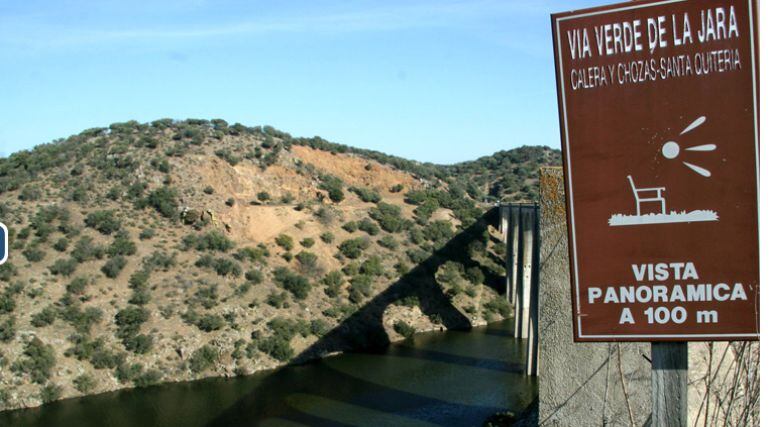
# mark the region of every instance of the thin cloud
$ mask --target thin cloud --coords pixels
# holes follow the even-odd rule
[[[77,28],[53,25],[42,25],[31,20],[6,19],[0,31],[0,44],[37,49],[71,47],[86,47],[118,43],[169,42],[181,42],[251,35],[264,35],[276,33],[304,33],[327,34],[394,31],[412,29],[460,26],[473,26],[486,18],[510,15],[519,19],[528,16],[547,16],[549,10],[553,10],[554,5],[541,2],[492,1],[465,1],[402,5],[324,14],[303,14],[286,17],[264,17],[258,20],[239,21],[206,25],[180,25],[165,27],[142,27],[118,29],[110,28]]]

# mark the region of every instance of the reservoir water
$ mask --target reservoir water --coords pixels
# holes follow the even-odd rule
[[[525,342],[511,337],[512,321],[505,321],[464,331],[433,332],[418,335],[407,341],[392,344],[382,349],[344,354],[297,366],[290,366],[245,377],[210,379],[120,391],[56,402],[41,407],[0,413],[0,426],[90,427],[95,426],[123,427],[178,426],[296,426],[300,425],[343,426],[480,426],[491,414],[507,411],[517,413],[523,410],[536,398],[536,380],[526,377],[522,372]]]

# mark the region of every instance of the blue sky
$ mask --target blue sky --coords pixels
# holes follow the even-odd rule
[[[597,5],[597,1],[436,0],[432,1],[180,1],[44,1],[0,1],[0,156],[90,128],[133,119],[143,122],[161,118],[219,118],[248,125],[270,125],[298,136],[321,136],[329,140],[424,161],[447,163],[473,159],[496,151],[534,144],[559,147],[558,126],[549,13]]]

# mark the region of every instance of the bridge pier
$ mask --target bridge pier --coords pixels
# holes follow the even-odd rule
[[[514,337],[528,340],[528,347],[526,359],[527,370],[530,375],[537,375],[538,312],[537,308],[539,256],[539,207],[535,204],[499,204],[500,223],[499,228],[506,246],[506,299],[513,305]]]

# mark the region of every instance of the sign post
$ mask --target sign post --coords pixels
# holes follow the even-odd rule
[[[652,426],[687,427],[687,387],[688,351],[686,342],[655,342],[651,343],[652,367]]]
[[[552,21],[564,168],[575,342],[642,341],[652,342],[654,420],[657,425],[686,425],[687,341],[759,339],[758,165],[759,161],[757,20],[755,0],[643,0],[552,15]]]

